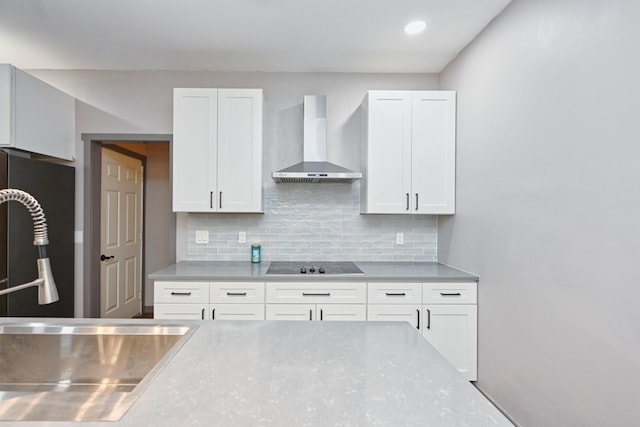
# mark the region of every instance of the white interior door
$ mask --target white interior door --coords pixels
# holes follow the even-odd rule
[[[130,318],[141,313],[142,253],[142,162],[137,159],[103,148],[102,153],[101,178],[101,256],[100,310],[102,318]]]

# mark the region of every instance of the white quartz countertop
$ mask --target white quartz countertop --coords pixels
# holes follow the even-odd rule
[[[465,380],[410,324],[402,322],[189,321],[163,322],[198,325],[195,332],[158,375],[120,421],[79,423],[75,422],[0,422],[0,424],[25,427],[122,426],[353,426],[446,426],[456,427],[513,426],[471,383]],[[64,319],[71,322],[91,322],[100,323],[100,319]],[[143,319],[111,322],[161,323]],[[0,323],[23,321],[9,318]]]
[[[387,280],[402,281],[477,281],[479,277],[436,262],[411,263],[407,262],[354,262],[363,271],[365,275],[345,276],[333,276],[329,274],[283,275],[266,275],[270,262],[265,262],[254,264],[249,262],[189,261],[182,261],[147,275],[152,280],[258,280],[262,281],[313,280],[331,281],[336,280],[344,281],[346,276],[349,280],[372,281],[383,281]]]

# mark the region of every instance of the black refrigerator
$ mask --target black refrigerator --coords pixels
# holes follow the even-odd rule
[[[52,273],[59,295],[59,301],[45,305],[38,305],[37,287],[32,287],[0,296],[0,316],[8,317],[74,317],[74,227],[75,205],[75,167],[25,157],[0,151],[0,188],[14,188],[28,192],[39,202],[45,214],[49,241],[47,248],[47,254],[50,259]],[[0,204],[0,279],[9,278],[6,282],[0,284],[0,290],[32,281],[38,278],[37,264],[38,248],[33,244],[34,238],[33,221],[27,208],[17,200]]]

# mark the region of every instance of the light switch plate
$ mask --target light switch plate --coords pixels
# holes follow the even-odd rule
[[[404,233],[397,233],[396,244],[402,245],[403,243],[404,245]]]
[[[246,232],[240,231],[238,237],[238,243],[246,243]]]
[[[208,244],[209,242],[209,235],[208,231],[204,230],[199,230],[195,232],[195,243],[198,244]]]

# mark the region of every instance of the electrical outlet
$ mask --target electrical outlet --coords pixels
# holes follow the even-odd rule
[[[246,243],[246,232],[240,231],[238,237],[238,243]]]
[[[403,243],[404,245],[404,233],[397,233],[396,240],[396,244],[402,245]]]
[[[204,230],[197,230],[195,233],[195,243],[198,244],[208,244],[209,242],[209,235],[208,231]]]

